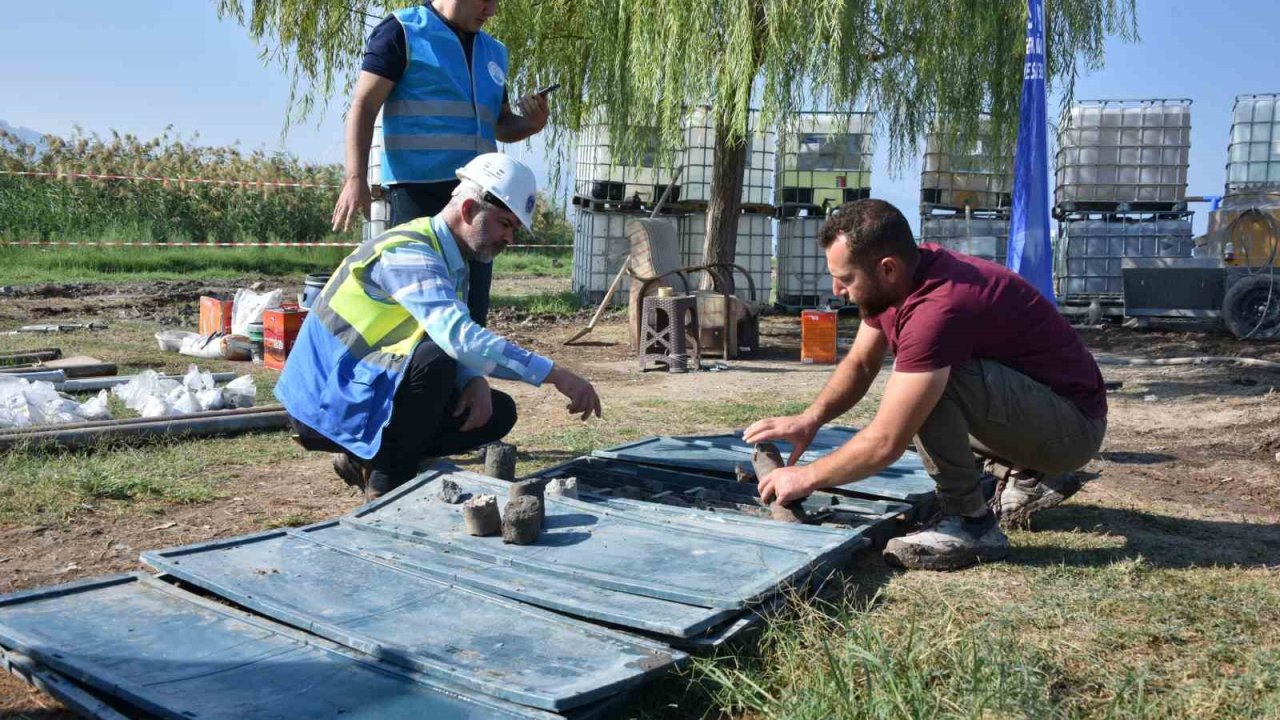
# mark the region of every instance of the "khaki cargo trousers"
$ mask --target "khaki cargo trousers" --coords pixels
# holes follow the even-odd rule
[[[987,360],[975,360],[952,367],[948,384],[938,403],[914,439],[926,470],[937,483],[939,508],[943,514],[976,516],[985,512],[986,503],[980,486],[981,466],[974,453],[998,459],[1008,465],[1055,475],[1081,469],[1099,450],[1106,430],[1106,419],[1090,419],[1075,404],[1036,380],[999,363]]]

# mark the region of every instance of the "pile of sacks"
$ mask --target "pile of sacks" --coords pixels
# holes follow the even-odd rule
[[[181,381],[164,377],[152,370],[142,371],[126,384],[113,387],[111,393],[122,399],[127,407],[137,412],[143,418],[175,416],[205,411],[252,407],[256,396],[256,388],[250,375],[239,376],[220,389],[216,386],[211,373],[200,371],[197,366],[191,365]]]
[[[105,390],[83,404],[59,394],[51,383],[38,381],[32,382],[22,378],[13,378],[0,375],[0,429],[20,429],[39,425],[62,424],[112,419],[107,404],[108,396]]]
[[[192,364],[181,381],[163,376],[152,370],[146,370],[133,377],[129,382],[112,388],[110,393],[120,398],[128,408],[145,418],[176,416],[205,411],[253,407],[256,396],[256,388],[250,375],[239,376],[222,388],[216,387],[211,373],[202,371]],[[52,383],[0,376],[0,430],[113,419],[108,404],[108,390],[102,390],[94,397],[83,403],[59,393]]]

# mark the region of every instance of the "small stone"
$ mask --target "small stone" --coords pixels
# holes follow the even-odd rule
[[[1277,452],[1275,456],[1275,458],[1276,462],[1280,463],[1280,452]]]
[[[463,493],[459,485],[454,480],[444,479],[441,483],[441,487],[438,496],[444,502],[450,504],[457,504],[467,499],[467,494]]]
[[[567,477],[563,478],[554,478],[547,483],[545,490],[545,495],[564,497],[575,499],[579,499],[578,488],[578,482],[576,478],[572,477]]]
[[[1157,396],[1153,394],[1150,394],[1143,397],[1144,402],[1154,402],[1158,400]]]

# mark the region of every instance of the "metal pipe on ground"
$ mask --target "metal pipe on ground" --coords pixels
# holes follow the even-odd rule
[[[63,356],[60,348],[37,348],[39,349],[24,350],[4,353],[0,353],[0,366],[13,366],[59,359]]]
[[[178,416],[158,417],[138,417],[121,419],[37,426],[25,428],[0,430],[0,439],[15,435],[25,436],[31,433],[104,427],[118,427],[153,423],[177,419],[191,419],[224,417],[233,414],[250,414],[274,412],[283,408],[278,404],[257,407],[210,411],[205,411]]]
[[[66,376],[63,370],[32,370],[21,372],[0,373],[0,379],[9,378],[20,379],[24,379],[30,382],[50,382],[56,385],[65,381]]]
[[[47,444],[69,449],[91,446],[102,443],[138,441],[161,436],[209,437],[234,435],[246,432],[282,429],[288,427],[288,415],[282,408],[266,412],[221,411],[221,417],[199,417],[185,416],[155,419],[149,422],[120,424],[114,421],[105,422],[96,427],[86,427],[70,429],[54,429],[35,432],[13,433],[0,436],[0,450],[6,450],[20,443],[40,445]]]
[[[75,379],[69,379],[59,383],[55,383],[55,389],[61,392],[95,392],[99,390],[126,384],[137,376],[130,375],[128,376],[96,377]],[[215,383],[227,382],[236,378],[237,374],[233,372],[211,373]],[[168,379],[181,382],[184,376],[180,375],[160,375],[160,379]]]

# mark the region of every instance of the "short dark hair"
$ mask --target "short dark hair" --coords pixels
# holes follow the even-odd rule
[[[853,261],[860,268],[869,268],[882,258],[891,256],[899,258],[909,265],[914,265],[920,255],[907,219],[895,206],[885,201],[876,199],[862,199],[843,204],[826,220],[819,231],[818,240],[824,251],[830,248],[840,235],[844,236]]]

